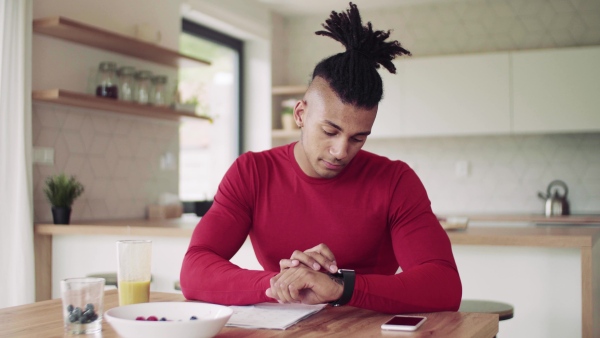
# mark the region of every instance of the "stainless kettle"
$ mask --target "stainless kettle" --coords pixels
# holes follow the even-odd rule
[[[565,215],[569,215],[569,204],[567,200],[568,188],[564,182],[560,180],[554,180],[548,185],[546,194],[541,193],[543,192],[538,192],[538,196],[545,201],[545,216],[547,217]],[[559,194],[558,189],[551,190],[556,187],[560,187],[564,190],[563,194]]]

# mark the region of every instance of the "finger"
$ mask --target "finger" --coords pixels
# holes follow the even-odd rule
[[[283,303],[278,299],[276,298],[276,294],[273,292],[271,288],[268,288],[265,292],[266,296],[272,298],[276,300],[277,300],[278,303]]]
[[[276,294],[276,299],[277,299],[284,303],[289,303],[293,301],[289,293],[289,282],[294,279],[289,275],[293,274],[293,270],[288,269],[283,272],[279,274],[278,280],[274,282],[273,286],[271,288]]]
[[[296,259],[281,259],[279,263],[280,267],[280,271],[284,271],[283,270],[291,267],[295,267],[299,265],[301,263]]]
[[[316,260],[310,255],[298,250],[295,250],[292,254],[290,260],[294,261],[298,261],[298,262],[303,264],[306,266],[318,271],[322,267],[317,260]]]
[[[338,269],[334,254],[326,244],[322,243],[318,245],[305,251],[306,254],[312,257],[322,266],[327,270],[331,272],[337,272]]]
[[[291,298],[297,303],[301,302],[300,291],[299,289],[295,287],[294,283],[291,283],[288,288],[290,295]]]
[[[338,268],[337,269],[337,264],[333,261],[317,252],[308,252],[306,254],[312,257],[321,266],[326,270],[333,273],[337,272]]]
[[[305,251],[305,253],[314,252],[318,253],[323,256],[327,259],[331,261],[335,261],[335,257],[333,253],[327,245],[323,243],[322,243],[318,245]]]

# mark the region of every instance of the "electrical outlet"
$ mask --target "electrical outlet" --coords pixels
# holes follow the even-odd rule
[[[54,165],[54,148],[34,147],[32,157],[33,163],[48,165]]]
[[[169,171],[176,170],[177,168],[177,164],[175,155],[171,152],[166,152],[168,153],[163,154],[160,159],[160,166],[161,170],[165,171]]]
[[[455,165],[455,173],[456,177],[460,178],[464,178],[469,176],[469,162],[467,161],[457,161]]]

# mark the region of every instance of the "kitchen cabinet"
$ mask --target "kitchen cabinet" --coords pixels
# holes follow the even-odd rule
[[[513,115],[514,123],[513,132],[518,133],[541,132],[573,132],[600,131],[600,125],[600,51],[600,47],[582,47],[565,49],[524,51],[512,53],[513,95]]]
[[[577,48],[413,58],[404,58],[395,62],[398,74],[391,74],[384,70],[380,71],[384,85],[384,96],[379,105],[378,114],[370,138],[416,137],[427,136],[501,135],[529,133],[578,132],[600,132],[600,94],[600,47],[581,47]],[[274,88],[274,98],[304,93],[288,90],[299,86]],[[283,137],[289,137],[290,133],[277,133]],[[279,116],[278,106],[274,106],[274,112]]]
[[[455,135],[510,134],[510,66],[508,53],[415,58],[407,58],[394,62],[398,71],[394,75],[384,70],[380,71],[384,85],[384,96],[379,105],[378,114],[370,137],[374,138]],[[283,95],[283,91],[277,91],[278,95]]]
[[[33,20],[33,32],[113,52],[172,67],[199,66],[210,65],[210,62],[196,58],[187,56],[165,48],[136,39],[114,33],[62,17],[53,17]],[[168,108],[107,99],[81,93],[77,93],[60,89],[36,90],[32,94],[33,100],[94,109],[99,109],[112,112],[162,119],[178,119],[182,117],[197,118],[210,120],[210,118]]]
[[[507,53],[493,53],[495,54],[461,55],[436,57],[412,58],[400,60],[397,75],[386,75],[384,79],[385,97],[381,104],[377,123],[378,127],[374,132],[374,136],[428,136],[453,135],[506,134],[510,132],[510,81],[509,57]]]

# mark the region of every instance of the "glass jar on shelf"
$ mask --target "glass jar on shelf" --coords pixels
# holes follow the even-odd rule
[[[134,98],[137,103],[143,104],[147,104],[151,103],[150,100],[150,96],[152,89],[152,81],[151,83],[152,76],[152,72],[143,70],[135,73],[135,94]]]
[[[134,97],[135,83],[135,68],[130,66],[119,67],[117,73],[119,81],[119,99],[125,101],[133,101]]]
[[[115,62],[102,62],[99,64],[96,82],[96,96],[109,98],[116,99],[118,98],[118,83],[116,75],[117,65]]]
[[[167,99],[167,76],[161,75],[157,75],[152,78],[152,82],[153,88],[152,92],[151,103],[157,106],[165,106],[168,104]]]

